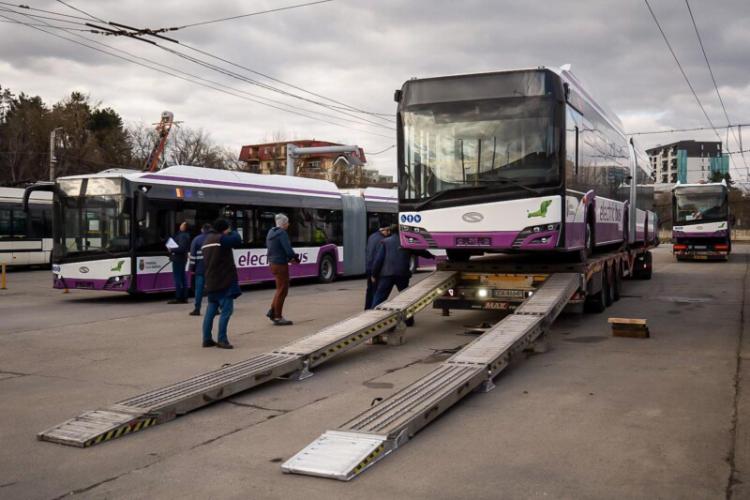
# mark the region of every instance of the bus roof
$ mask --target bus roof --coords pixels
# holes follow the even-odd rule
[[[228,170],[213,169],[184,165],[176,165],[154,172],[143,172],[131,170],[117,169],[107,170],[93,174],[64,177],[59,179],[108,178],[114,178],[119,177],[134,182],[143,181],[151,184],[216,188],[235,190],[266,191],[298,195],[305,195],[329,197],[340,197],[339,191],[334,183],[324,180],[290,176],[258,174]]]
[[[24,193],[24,189],[20,188],[14,188],[0,187],[0,199],[16,201],[20,203],[22,201]],[[38,191],[33,191],[30,196],[30,200],[32,201],[51,202],[53,197],[52,192]]]

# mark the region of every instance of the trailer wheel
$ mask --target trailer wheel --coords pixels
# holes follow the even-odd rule
[[[336,275],[336,270],[334,260],[330,254],[325,254],[322,259],[319,266],[319,281],[323,283],[329,283],[333,281]]]
[[[620,262],[616,262],[613,268],[613,277],[614,281],[613,292],[613,301],[617,301],[621,298],[621,294],[623,274],[622,264]]]
[[[635,268],[635,278],[642,280],[650,280],[652,276],[652,256],[651,252],[647,251],[637,257],[634,264]]]
[[[600,282],[600,286],[598,292],[588,293],[584,304],[584,311],[591,313],[601,313],[606,309],[607,305],[606,301],[607,287],[606,270],[602,269],[600,272],[596,273]]]

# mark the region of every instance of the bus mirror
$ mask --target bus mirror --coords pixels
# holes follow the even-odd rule
[[[136,208],[135,206],[136,218],[136,222],[143,222],[147,219],[148,205],[148,200],[144,192],[137,189],[135,199]]]

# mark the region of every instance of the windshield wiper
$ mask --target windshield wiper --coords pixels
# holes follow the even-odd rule
[[[496,177],[491,179],[480,179],[476,181],[481,183],[484,185],[495,182],[508,183],[512,184],[532,193],[539,195],[543,194],[542,192],[534,188],[527,186],[516,180],[512,178],[506,177]]]
[[[449,193],[453,193],[462,191],[479,190],[488,189],[489,186],[485,185],[479,185],[477,186],[465,186],[454,188],[448,189],[437,193],[431,197],[415,206],[415,210],[420,210],[436,200]]]

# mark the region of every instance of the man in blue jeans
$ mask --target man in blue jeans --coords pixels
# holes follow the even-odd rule
[[[203,323],[203,347],[217,347],[225,349],[233,349],[233,345],[228,342],[227,331],[229,320],[233,312],[234,299],[241,295],[235,263],[233,249],[241,246],[242,240],[237,232],[232,232],[229,222],[224,219],[220,219],[213,223],[213,228],[206,236],[202,249],[203,258],[205,269],[205,290],[208,300],[208,304]],[[221,308],[219,323],[218,339],[214,342],[212,334],[213,320]]]
[[[179,230],[172,238],[178,247],[170,249],[170,258],[172,265],[172,271],[175,288],[175,298],[169,301],[168,304],[187,304],[187,291],[185,276],[190,243],[190,235],[187,222],[182,222],[179,227]]]
[[[193,239],[190,248],[190,269],[193,274],[193,287],[195,295],[194,305],[194,310],[189,313],[192,316],[200,316],[200,312],[204,290],[205,280],[204,272],[205,268],[203,261],[202,249],[206,236],[212,229],[212,225],[207,223],[202,226],[201,233]]]

